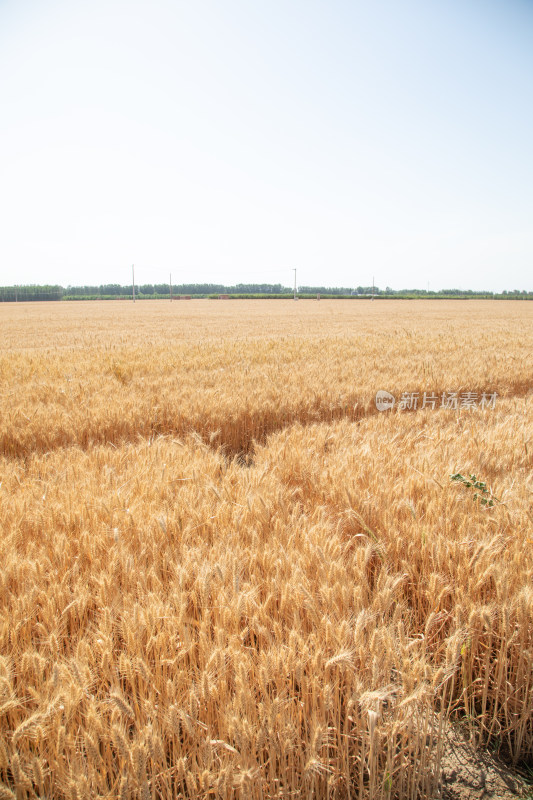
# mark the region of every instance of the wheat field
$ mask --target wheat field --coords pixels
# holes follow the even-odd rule
[[[460,719],[481,747],[497,748],[511,763],[533,762],[533,303],[500,301],[183,301],[3,304],[0,309],[0,798],[185,798],[259,800],[298,798],[430,800],[439,797],[444,730]],[[417,394],[417,409],[377,411],[376,391]],[[454,392],[458,408],[441,406]],[[437,399],[422,408],[424,393]]]

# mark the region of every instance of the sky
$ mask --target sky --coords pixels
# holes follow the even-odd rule
[[[533,0],[149,0],[0,0],[0,285],[40,283],[75,285],[130,282],[134,263],[136,283],[191,283],[292,283],[296,267],[298,285],[343,286],[376,285],[382,288],[533,290]]]

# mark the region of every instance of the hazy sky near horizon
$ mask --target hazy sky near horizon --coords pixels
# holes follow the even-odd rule
[[[137,283],[184,282],[265,282],[291,285],[296,266],[299,285],[358,286],[372,283],[395,288],[533,289],[533,2],[529,0],[282,0],[90,0],[0,0],[0,284],[50,283],[71,284],[129,283],[134,262]]]

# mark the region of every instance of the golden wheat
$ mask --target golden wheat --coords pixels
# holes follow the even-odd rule
[[[4,797],[209,798],[433,798],[438,788],[444,729],[448,719],[466,715],[479,742],[498,742],[515,761],[533,756],[532,367],[524,354],[533,352],[533,307],[528,304],[303,302],[191,303],[22,305],[0,307],[6,351],[2,359],[0,458],[0,778]],[[416,413],[376,412],[373,396],[380,388],[392,391],[497,391],[495,409],[422,410]],[[469,488],[449,480],[457,472],[482,476],[496,500],[494,506],[480,505]]]

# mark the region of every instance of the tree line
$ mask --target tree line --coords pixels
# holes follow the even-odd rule
[[[418,297],[437,298],[452,297],[510,299],[533,299],[533,293],[517,289],[500,293],[459,289],[455,288],[432,291],[420,289],[410,289],[394,290],[388,286],[384,289],[376,286],[338,287],[312,286],[298,286],[299,297],[314,297],[318,294],[325,297],[379,297],[414,298]],[[67,300],[86,300],[132,298],[132,285],[102,284],[64,287],[57,285],[16,285],[0,287],[0,302]],[[201,284],[178,284],[172,287],[172,295],[188,295],[198,297],[217,297],[222,294],[232,297],[293,297],[293,289],[279,284],[243,284],[229,285],[205,283]],[[135,294],[138,299],[170,298],[171,290],[169,283],[135,285]]]

